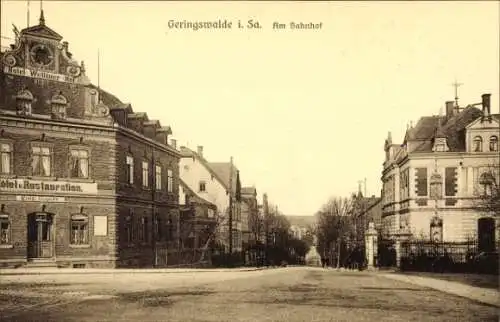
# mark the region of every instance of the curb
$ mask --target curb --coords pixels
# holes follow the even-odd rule
[[[500,308],[499,300],[499,292],[496,290],[472,286],[450,281],[443,281],[427,277],[399,275],[388,273],[384,274],[377,274],[377,275],[385,278],[408,283],[419,286],[436,290],[445,293],[457,296],[492,306]]]
[[[49,269],[45,272],[43,268],[30,271],[25,270],[21,271],[4,271],[0,270],[0,276],[25,275],[60,275],[81,274],[83,275],[92,274],[160,274],[185,273],[206,272],[210,273],[233,272],[239,272],[258,271],[272,268],[262,267],[264,268],[257,268],[233,269],[229,268],[225,269],[179,269],[175,268],[167,269],[111,269],[107,270],[93,269],[59,269],[55,270]]]

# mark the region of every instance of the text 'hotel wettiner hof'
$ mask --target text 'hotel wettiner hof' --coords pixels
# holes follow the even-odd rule
[[[270,28],[274,30],[318,30],[323,28],[323,22],[289,22],[285,23],[276,21],[264,24],[255,19],[249,19],[245,21],[241,20],[235,20],[235,21],[224,19],[219,19],[212,21],[198,21],[176,20],[168,20],[167,26],[169,30],[190,30],[194,31],[203,30],[221,30],[244,29],[261,29]]]

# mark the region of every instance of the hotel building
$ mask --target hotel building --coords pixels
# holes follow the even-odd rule
[[[38,25],[21,30],[10,48],[0,53],[0,266],[15,266],[36,265],[68,267],[148,267],[175,264],[178,245],[179,225],[178,186],[180,153],[168,144],[168,136],[173,132],[156,120],[149,120],[147,114],[134,112],[130,104],[125,104],[112,95],[91,84],[85,73],[84,63],[75,61],[69,50],[68,42],[62,41],[62,36],[47,26],[42,11]]]

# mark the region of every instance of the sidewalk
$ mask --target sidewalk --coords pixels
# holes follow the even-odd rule
[[[500,307],[499,296],[500,294],[498,290],[472,286],[456,282],[448,281],[434,278],[392,273],[387,273],[377,273],[377,275],[387,278],[425,287],[434,289],[439,291],[458,296],[463,297],[483,303],[498,307]]]
[[[0,269],[0,276],[5,275],[27,275],[72,274],[121,274],[126,273],[131,274],[156,273],[160,274],[171,273],[183,273],[206,272],[220,272],[257,271],[272,268],[262,267],[253,267],[231,268],[202,268],[198,269],[194,268],[160,268],[138,269],[128,269],[124,268],[110,269],[74,268],[47,268],[42,267],[38,268],[24,268],[4,269]]]

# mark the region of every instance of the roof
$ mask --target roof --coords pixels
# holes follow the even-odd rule
[[[63,37],[53,30],[45,25],[44,13],[42,9],[40,16],[39,23],[39,24],[34,26],[28,27],[21,30],[21,34],[25,34],[52,39],[59,41],[63,39]]]
[[[449,118],[437,116],[427,116],[420,118],[415,127],[408,130],[406,136],[406,141],[420,141],[420,145],[419,143],[412,152],[432,152],[432,146],[437,134],[443,135],[447,140],[448,147],[451,152],[456,152],[465,151],[465,129],[469,124],[483,115],[483,112],[479,109],[475,107],[466,107],[465,109]],[[441,128],[438,132],[438,125],[441,120]],[[498,113],[492,116],[498,120]]]
[[[192,150],[184,146],[180,146],[180,152],[182,157],[193,157],[199,160],[204,166],[221,184],[226,190],[229,190],[230,172],[231,164],[230,162],[224,163],[212,163],[208,162],[205,158],[200,155]],[[236,191],[236,182],[237,168],[233,165],[232,191]]]
[[[111,109],[125,109],[130,108],[131,110],[130,104],[123,103],[123,102],[114,95],[93,84],[89,84],[88,87],[98,90],[99,90],[99,97],[103,102],[103,103]]]
[[[219,162],[217,163],[212,162],[208,163],[208,165],[217,175],[217,176],[221,178],[225,184],[226,189],[230,187],[229,186],[230,181],[233,181],[231,186],[232,190],[232,191],[236,191],[236,183],[237,169],[234,165],[229,162]],[[231,179],[231,168],[232,170],[232,180]]]
[[[190,198],[191,199],[190,201],[195,203],[207,205],[212,207],[216,207],[214,204],[202,198],[195,193],[184,181],[179,178],[179,184]]]
[[[241,194],[244,195],[252,195],[252,196],[257,194],[256,188],[254,187],[242,187],[241,190]]]

